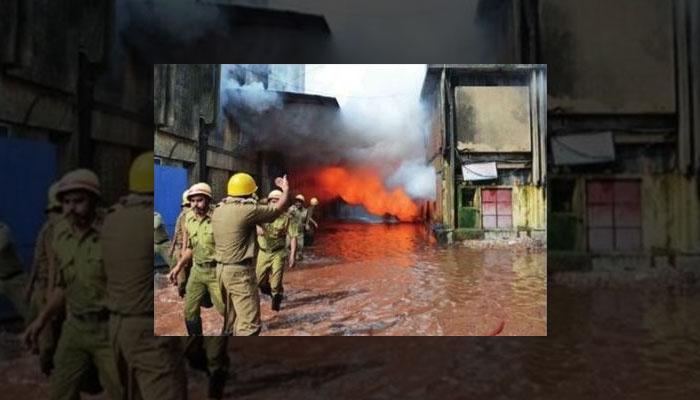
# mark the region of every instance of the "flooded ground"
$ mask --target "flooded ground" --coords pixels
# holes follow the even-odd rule
[[[339,399],[512,398],[579,399],[603,398],[662,399],[670,398],[689,399],[698,397],[700,386],[700,291],[695,287],[680,293],[664,289],[633,286],[625,288],[579,288],[549,284],[549,328],[547,337],[473,338],[403,337],[366,339],[325,337],[313,338],[289,337],[232,338],[229,342],[232,365],[225,398],[246,400],[278,398],[295,399]],[[7,398],[47,398],[48,382],[39,372],[34,358],[21,351],[15,335],[16,329],[4,324],[0,336],[0,383]],[[192,400],[205,398],[207,380],[204,374],[190,370],[188,391]]]
[[[695,281],[640,281],[630,273],[627,281],[610,282],[592,272],[578,273],[562,272],[548,278],[547,337],[480,337],[396,337],[388,338],[286,337],[232,338],[229,342],[232,375],[226,386],[225,398],[246,400],[278,398],[295,399],[339,399],[512,398],[583,399],[599,398],[664,399],[669,398],[688,399],[700,397],[700,289]],[[36,359],[22,350],[17,339],[20,324],[0,324],[0,385],[6,398],[47,398],[48,382],[39,372]],[[323,263],[328,259],[344,259],[340,255],[321,250],[320,242],[305,265],[289,275],[289,294],[297,293],[296,301],[323,292],[307,288],[304,280],[335,282],[346,275],[320,280],[340,265],[354,265],[357,272],[364,271],[357,263]],[[416,269],[416,277],[406,289],[386,288],[391,293],[409,293],[425,287],[443,287],[453,283],[443,278],[430,280],[424,274],[436,265],[414,261],[429,258],[420,254],[440,254],[449,259],[470,249],[426,249],[405,257],[394,254],[391,271]],[[343,314],[358,324],[380,314],[385,304],[372,309],[370,302],[363,303],[358,294],[303,300],[319,310],[335,310],[334,303],[353,304],[358,313],[366,306],[371,313],[358,315]],[[266,335],[292,331],[312,333],[332,329],[329,324],[305,320],[288,327],[272,324],[268,300],[263,305]],[[526,285],[500,284],[483,269],[471,279],[486,281],[490,290],[501,289],[515,300],[532,290]],[[188,391],[191,399],[206,398],[206,375],[190,369]],[[514,257],[520,268],[511,269],[511,277],[533,274],[518,259],[533,255],[519,249]],[[366,240],[358,233],[355,245],[341,241],[336,248],[351,254]],[[413,329],[416,325],[402,321],[377,332],[388,332]],[[295,300],[290,298],[278,319],[298,313]],[[379,291],[378,287],[360,279],[361,284],[345,290]],[[392,240],[414,249],[419,240],[401,240],[403,227]],[[481,324],[469,325],[473,331],[489,330],[495,322],[489,320]],[[510,258],[509,252],[487,252],[483,259]],[[417,296],[417,304],[436,302],[436,296]],[[367,280],[386,282],[384,275],[375,271]],[[462,325],[443,321],[443,333]],[[512,318],[500,334],[507,334],[515,326]],[[496,305],[509,305],[502,293]],[[382,257],[378,251],[365,257],[370,260]],[[408,316],[413,308],[397,303]],[[329,229],[325,241],[340,233]],[[440,309],[449,310],[450,304],[445,302]],[[484,301],[484,307],[497,308]],[[170,329],[182,329],[175,323]]]
[[[262,296],[263,335],[305,336],[310,335],[391,335],[395,336],[426,335],[546,335],[546,251],[529,251],[521,247],[475,248],[464,246],[438,248],[421,225],[405,224],[365,224],[340,223],[328,226],[320,231],[313,246],[305,249],[304,258],[296,267],[285,272],[285,300],[279,313],[271,312],[269,296]],[[156,276],[156,333],[160,335],[186,335],[182,317],[182,302],[177,296],[175,288],[166,286],[165,276]],[[211,309],[203,313],[204,332],[215,335],[220,329],[223,319]]]

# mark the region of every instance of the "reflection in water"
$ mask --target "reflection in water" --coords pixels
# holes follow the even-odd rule
[[[264,326],[263,335],[486,335],[497,333],[504,335],[546,335],[546,269],[544,252],[531,253],[507,248],[487,249],[471,249],[464,247],[437,248],[422,225],[404,224],[362,224],[338,223],[320,230],[313,247],[305,249],[305,259],[299,266],[285,273],[285,301],[280,313],[271,312],[269,298],[263,297],[262,307]],[[169,335],[184,334],[180,303],[171,287],[157,290],[156,333]],[[215,334],[222,320],[211,310],[204,310],[205,333]]]

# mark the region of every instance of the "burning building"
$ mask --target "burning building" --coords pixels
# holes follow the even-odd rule
[[[421,195],[415,187],[406,187],[406,181],[416,179],[410,175],[408,162],[423,152],[423,124],[418,92],[425,66],[415,66],[406,73],[406,79],[399,79],[390,83],[407,92],[407,102],[411,109],[392,100],[392,93],[386,93],[387,83],[396,73],[396,67],[358,66],[344,67],[313,65],[309,69],[332,71],[332,79],[349,79],[334,76],[340,73],[361,73],[366,81],[361,83],[378,92],[378,96],[368,98],[360,96],[354,97],[341,108],[336,98],[325,95],[303,93],[293,81],[299,74],[287,65],[257,66],[271,70],[268,83],[246,82],[242,79],[230,79],[222,84],[222,127],[242,132],[242,144],[238,147],[248,152],[269,152],[284,160],[285,167],[283,171],[289,173],[293,189],[307,197],[318,197],[332,215],[367,221],[414,221],[420,217],[414,198]],[[325,78],[320,88],[322,92],[332,93]],[[272,90],[273,85],[283,84],[291,89],[284,91]],[[235,77],[240,66],[225,66]],[[417,89],[409,90],[412,84]]]
[[[250,173],[259,185],[259,195],[264,195],[272,189],[274,178],[287,173],[292,166],[288,155],[284,154],[283,142],[287,132],[285,118],[296,118],[298,107],[307,110],[316,109],[320,114],[337,109],[337,102],[332,98],[303,94],[304,65],[237,64],[231,65],[206,64],[198,65],[163,64],[155,66],[155,112],[157,129],[155,136],[156,178],[156,210],[161,212],[171,233],[179,210],[179,199],[182,192],[194,182],[205,181],[211,185],[215,199],[225,198],[227,181],[232,174],[238,172]]]
[[[525,235],[544,241],[546,232],[546,89],[545,67],[537,65],[490,66],[429,65],[422,93],[424,101],[432,107],[432,124],[429,138],[427,160],[437,171],[435,201],[424,203],[422,212],[427,220],[454,230],[455,238],[512,237]]]

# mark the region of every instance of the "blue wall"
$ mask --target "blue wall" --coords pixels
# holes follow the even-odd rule
[[[177,217],[180,211],[181,198],[183,191],[187,189],[187,172],[186,168],[155,165],[155,179],[155,197],[154,202],[155,206],[155,210],[161,214],[165,222],[168,233],[172,237]]]
[[[57,179],[56,172],[56,147],[49,142],[9,138],[0,138],[0,187],[3,188],[0,198],[0,220],[4,221],[12,230],[13,238],[19,254],[27,269],[31,265],[36,237],[45,220],[45,209],[47,202],[47,192],[50,185]]]
[[[0,220],[9,226],[12,232],[12,238],[25,269],[30,270],[33,257],[35,241],[39,231],[45,220],[45,209],[47,201],[47,192],[50,185],[58,178],[56,174],[56,147],[49,142],[10,138],[0,138],[0,187],[2,191],[0,198]],[[15,315],[9,302],[0,295],[0,319]]]

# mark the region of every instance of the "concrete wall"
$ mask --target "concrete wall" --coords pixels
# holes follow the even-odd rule
[[[662,113],[675,111],[674,74],[673,1],[663,0],[593,0],[589,1],[569,0],[540,0],[539,4],[542,63],[548,64],[549,108],[575,113]]]
[[[530,100],[527,86],[459,86],[455,88],[456,110],[456,131],[457,147],[460,151],[479,152],[531,152],[531,139]]]
[[[700,201],[698,195],[698,183],[697,178],[687,178],[678,174],[663,174],[642,177],[642,209],[643,239],[644,249],[648,251],[657,250],[679,252],[700,252]]]
[[[531,230],[547,230],[546,217],[547,213],[545,193],[543,186],[525,185],[514,185],[512,189],[513,200],[512,204],[513,220],[513,226],[516,229]]]

